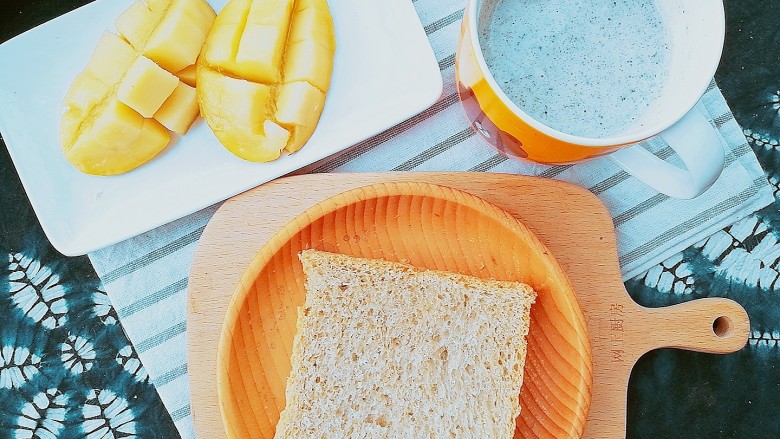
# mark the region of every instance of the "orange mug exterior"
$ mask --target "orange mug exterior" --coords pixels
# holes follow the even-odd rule
[[[565,141],[547,134],[532,126],[510,108],[499,96],[498,91],[485,79],[488,73],[482,71],[476,57],[479,47],[473,47],[470,23],[469,8],[466,8],[462,22],[460,38],[455,64],[458,92],[463,108],[477,135],[507,157],[523,159],[546,164],[561,164],[577,162],[607,154],[624,145],[586,146]]]

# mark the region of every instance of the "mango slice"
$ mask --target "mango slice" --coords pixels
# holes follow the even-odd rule
[[[284,150],[290,153],[298,150],[308,141],[315,129],[323,109],[330,82],[336,45],[332,18],[326,0],[231,0],[218,15],[207,38],[197,63],[197,93],[201,114],[217,138],[230,152],[248,161],[265,162],[279,158]]]
[[[85,133],[79,137],[69,149],[67,154],[68,160],[77,165],[83,173],[99,175],[114,175],[123,173],[151,159],[167,144],[170,138],[168,131],[154,119],[146,119],[117,100],[115,96],[111,96],[102,107],[100,114],[85,127]]]
[[[138,56],[120,83],[117,93],[119,100],[136,111],[144,117],[149,118],[160,108],[180,82],[176,76],[162,68],[144,56]]]
[[[184,83],[192,87],[196,87],[196,64],[193,64],[175,73],[177,74],[175,75]]]
[[[116,31],[137,50],[168,71],[177,72],[190,65],[194,64],[201,50],[204,41],[214,21],[216,15],[212,8],[202,0],[138,0],[116,19]]]
[[[60,128],[60,141],[65,158],[82,172],[97,175],[114,175],[127,172],[147,162],[165,148],[171,138],[168,129],[182,135],[186,132],[199,113],[195,90],[183,81],[195,79],[195,62],[216,14],[205,0],[139,0],[132,4],[116,21],[116,28],[120,35],[108,32],[103,35],[84,69],[74,80],[64,100]]]
[[[197,116],[199,112],[195,88],[192,87],[183,82],[179,82],[177,86],[166,100],[154,114],[154,119],[158,121],[168,129],[181,135],[185,134]]]

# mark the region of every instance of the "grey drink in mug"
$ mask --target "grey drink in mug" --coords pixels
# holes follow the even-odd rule
[[[688,198],[698,195],[713,183],[723,168],[724,154],[718,132],[694,106],[711,82],[721,54],[725,27],[722,2],[718,0],[685,1],[681,0],[592,0],[585,2],[566,0],[470,0],[466,8],[456,64],[461,102],[479,135],[506,155],[550,164],[575,162],[606,154],[626,170],[659,191],[675,197]],[[681,168],[665,162],[635,143],[658,135],[678,154],[685,167]]]

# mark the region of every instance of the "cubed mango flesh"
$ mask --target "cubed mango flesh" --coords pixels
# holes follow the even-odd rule
[[[197,117],[199,113],[199,107],[197,102],[196,89],[182,82],[179,82],[176,88],[156,112],[153,117],[168,129],[181,135],[187,132],[189,128]]]
[[[288,50],[288,56],[283,71],[283,79],[285,83],[304,81],[308,82],[322,91],[328,90],[330,83],[332,67],[326,61],[332,58],[331,52],[318,42],[312,39],[306,39],[291,44]]]
[[[314,131],[324,106],[325,94],[321,91],[307,82],[295,82],[280,85],[276,103],[277,109],[275,116],[277,122],[291,132],[291,139],[286,149],[290,152],[294,152],[301,148]]]
[[[113,175],[129,171],[145,163],[163,150],[170,140],[169,130],[182,134],[186,131],[198,114],[195,89],[181,82],[177,74],[195,81],[195,63],[206,36],[216,15],[205,0],[138,0],[117,18],[116,27],[121,36],[108,32],[103,35],[84,69],[74,80],[64,99],[60,128],[60,141],[65,158],[82,172],[99,175]]]
[[[195,63],[206,37],[215,18],[214,10],[201,0],[173,0],[161,22],[155,29],[142,51],[147,56],[169,71],[175,72]]]
[[[84,131],[69,148],[64,151],[66,158],[84,173],[98,175],[114,175],[124,173],[137,167],[146,162],[156,155],[166,146],[170,139],[168,131],[154,119],[145,119],[136,112],[117,100],[115,96],[111,96],[100,107],[100,112],[94,115],[94,119],[88,121]]]
[[[196,81],[200,112],[219,141],[234,154],[249,161],[268,161],[277,159],[284,151],[295,152],[306,143],[314,131],[321,115],[329,87],[336,44],[332,18],[326,0],[231,0],[218,15],[204,45],[198,64]]]
[[[332,26],[328,20],[328,11],[319,7],[311,7],[296,12],[294,24],[290,30],[289,43],[294,43],[305,40],[313,40],[322,45],[332,53],[335,49],[335,41]],[[299,0],[296,4],[303,3]]]
[[[235,61],[235,56],[248,15],[252,0],[230,0],[218,14],[204,43],[201,54],[206,64],[214,66],[218,66],[223,69]]]
[[[177,74],[175,75],[184,83],[192,87],[196,87],[196,64],[193,64],[175,73]]]
[[[278,125],[267,125],[269,108],[272,103],[272,89],[267,85],[226,76],[200,65],[198,75],[198,97],[201,108],[218,108],[222,111],[203,113],[204,119],[220,142],[231,152],[237,156],[249,161],[269,161],[279,157],[281,150],[285,147],[289,134],[280,133]],[[269,139],[266,135],[266,127],[271,127],[273,136]],[[284,143],[279,144],[279,139],[284,137]]]
[[[105,32],[99,41],[85,68],[88,71],[96,78],[100,80],[105,84],[112,87],[120,82],[130,67],[134,62],[138,54],[125,40],[113,33]]]
[[[216,15],[210,5],[203,0],[166,0],[150,1],[138,0],[116,20],[115,26],[118,32],[137,50],[170,72],[177,72],[195,63]]]
[[[64,106],[60,122],[60,143],[64,147],[72,145],[79,136],[81,130],[81,126],[95,108],[109,95],[111,90],[109,86],[105,84],[87,71],[75,78],[64,100]]]
[[[242,34],[238,49],[235,54],[235,63],[227,68],[240,77],[260,83],[275,83],[279,81],[279,72],[278,67],[281,61],[287,34],[279,28],[261,25],[247,24]]]
[[[142,50],[155,28],[161,20],[165,10],[159,9],[151,10],[144,0],[137,0],[117,18],[115,22],[115,27],[118,33],[137,50]]]
[[[178,86],[180,81],[175,75],[162,68],[152,61],[144,56],[138,56],[120,83],[117,93],[119,100],[146,118],[152,117]]]

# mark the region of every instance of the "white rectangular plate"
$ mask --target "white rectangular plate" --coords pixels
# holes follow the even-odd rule
[[[250,163],[233,156],[216,139],[203,121],[199,119],[188,133],[170,144],[164,152],[144,166],[121,176],[100,177],[81,174],[63,158],[58,141],[58,128],[62,101],[71,81],[84,67],[102,33],[113,28],[114,19],[134,0],[99,0],[38,27],[0,45],[0,130],[27,194],[47,236],[55,248],[66,255],[81,255],[139,234],[184,216],[345,149],[418,113],[433,104],[442,92],[442,80],[436,60],[412,3],[407,0],[329,0],[336,31],[337,48],[331,86],[317,130],[301,151],[270,163]],[[217,12],[228,0],[209,0]]]

